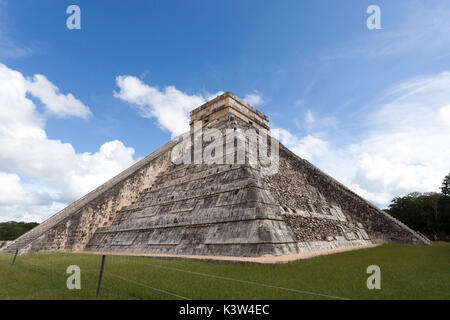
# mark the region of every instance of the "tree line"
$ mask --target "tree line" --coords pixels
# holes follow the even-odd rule
[[[434,192],[424,193],[415,192],[401,197],[394,198],[389,206],[385,211],[405,224],[414,230],[418,231],[425,235],[432,240],[450,240],[450,173],[442,181],[441,193]]]
[[[33,228],[39,224],[37,223],[31,222],[33,223],[17,222],[12,221],[8,222],[0,223],[0,241],[7,241],[14,240],[20,236]]]

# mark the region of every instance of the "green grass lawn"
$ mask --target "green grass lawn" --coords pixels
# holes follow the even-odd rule
[[[267,265],[236,263],[224,263],[201,261],[139,257],[111,256],[106,257],[105,272],[101,294],[101,299],[314,299],[331,299],[331,296],[352,299],[450,299],[450,243],[435,242],[431,247],[417,246],[390,245],[314,258],[289,264]],[[0,254],[0,299],[95,299],[95,295],[101,256],[92,255],[56,253],[57,254],[27,254],[18,257],[15,265],[11,266],[12,256]],[[67,290],[66,285],[67,275],[66,268],[70,265],[78,265],[81,269],[81,290]],[[366,283],[368,276],[365,271],[369,265],[378,265],[381,269],[381,290],[367,290]]]

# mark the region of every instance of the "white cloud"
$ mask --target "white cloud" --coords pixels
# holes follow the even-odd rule
[[[261,95],[258,91],[254,91],[253,93],[246,94],[243,100],[250,104],[251,105],[256,107],[264,105],[265,102]]]
[[[271,130],[271,136],[278,137],[279,141],[293,152],[299,156],[309,161],[319,158],[327,152],[327,142],[319,138],[310,135],[300,138],[296,136],[287,130],[282,128],[275,128]]]
[[[0,204],[0,208],[1,212],[0,219],[1,222],[12,221],[36,222],[40,223],[49,217],[50,213],[55,213],[63,209],[67,204],[63,203],[53,202],[47,205],[35,205],[24,203],[21,204],[7,205]]]
[[[315,118],[312,112],[310,111],[312,110],[308,110],[306,114],[306,118],[305,120],[307,124],[311,124],[315,122]]]
[[[24,191],[20,183],[20,179],[18,175],[14,174],[10,174],[2,172],[0,172],[0,203],[5,204],[14,204],[23,200],[24,196]]]
[[[360,140],[349,146],[333,146],[324,138],[319,138],[309,135],[302,138],[296,136],[284,129],[279,129],[280,141],[300,156],[307,159],[363,197],[381,207],[386,207],[394,197],[416,191],[423,192],[438,191],[444,176],[450,172],[450,72],[446,71],[436,75],[409,79],[391,87],[382,95],[376,106],[377,110],[369,114],[363,122],[366,126],[363,132],[359,132]]]
[[[393,197],[416,191],[423,192],[438,191],[444,176],[450,172],[450,128],[449,124],[450,114],[450,72],[443,72],[436,75],[411,79],[391,87],[381,98],[378,104],[378,110],[368,115],[365,132],[359,133],[362,137],[361,141],[346,147],[330,149],[316,162],[320,167],[364,197],[382,207],[386,207]]]
[[[117,76],[116,83],[120,90],[113,93],[115,97],[127,102],[137,105],[141,115],[147,118],[156,118],[160,127],[171,132],[172,136],[176,136],[189,130],[189,112],[196,107],[201,105],[221,93],[202,95],[203,94],[191,95],[187,94],[177,89],[173,86],[168,86],[161,90],[159,88],[150,86],[144,83],[138,78],[131,76]]]
[[[160,127],[171,132],[173,138],[189,130],[189,115],[190,111],[223,93],[223,90],[213,94],[207,93],[190,95],[179,90],[172,86],[168,86],[162,89],[145,84],[142,80],[136,77],[127,75],[128,76],[116,76],[116,84],[119,90],[114,92],[114,97],[118,98],[129,103],[136,105],[141,115],[146,118],[156,118]],[[255,91],[245,96],[243,100],[254,106],[259,106],[265,103],[259,92]]]
[[[116,84],[119,90],[114,92],[114,97],[135,105],[136,105],[142,117],[151,119],[156,118],[158,124],[162,129],[167,130],[172,134],[172,138],[189,130],[189,112],[195,108],[223,93],[222,91],[212,94],[207,93],[190,95],[179,90],[173,86],[168,86],[163,89],[146,84],[140,79],[136,77],[127,75],[128,76],[116,76]],[[262,105],[264,101],[258,92],[256,91],[245,96],[244,100],[255,106]]]
[[[449,108],[444,106],[450,104],[450,72],[443,72],[437,75],[411,79],[393,87],[383,98],[384,102],[378,111],[368,117],[371,133],[359,144],[352,146],[350,150],[355,157],[355,173],[352,183],[367,191],[371,199],[385,205],[390,201],[392,197],[415,191],[438,191],[443,178],[450,170],[450,127],[447,122],[449,118]]]
[[[49,192],[51,190],[42,190],[46,188],[41,185],[31,186],[23,183],[18,175],[9,173],[0,172],[0,221],[10,221],[14,220],[18,221],[35,222],[42,222],[46,216],[57,211],[65,207],[65,204],[57,201]]]
[[[450,105],[449,105],[439,109],[438,116],[437,118],[440,123],[447,126],[450,126]]]
[[[34,75],[33,79],[27,79],[27,89],[35,97],[39,98],[49,112],[61,117],[65,117],[74,116],[87,119],[91,114],[89,108],[71,94],[64,95],[58,93],[60,90],[43,75]]]
[[[31,80],[25,77],[19,72],[0,64],[0,194],[0,220],[16,220],[38,218],[42,220],[88,192],[134,163],[134,150],[125,146],[118,140],[104,143],[96,153],[77,153],[71,144],[48,138],[45,129],[45,117],[38,113],[36,106],[26,95],[30,93],[40,99],[46,109],[61,116],[79,116],[84,117],[90,113],[89,109],[71,95],[59,94],[57,88],[43,76],[36,76]]]
[[[426,3],[416,2],[411,5],[408,2],[408,10],[403,10],[398,14],[397,25],[394,24],[388,28],[384,29],[379,32],[367,33],[362,37],[328,48],[320,58],[326,60],[340,58],[363,58],[372,59],[382,57],[400,55],[407,53],[414,52],[417,54],[428,53],[435,53],[441,51],[445,57],[450,46],[450,39],[448,35],[450,31],[449,9]]]

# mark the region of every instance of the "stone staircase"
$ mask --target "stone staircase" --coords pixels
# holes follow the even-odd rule
[[[265,254],[277,255],[289,253],[295,245],[294,236],[286,224],[258,172],[247,165],[208,165],[201,164],[197,165],[173,165],[157,179],[152,187],[143,191],[138,201],[122,209],[111,226],[99,228],[85,250],[98,251],[189,254],[205,254],[247,256],[259,256]]]

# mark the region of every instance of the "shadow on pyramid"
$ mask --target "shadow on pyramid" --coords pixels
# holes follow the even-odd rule
[[[429,240],[382,211],[286,148],[274,138],[267,136],[269,121],[265,115],[228,91],[191,112],[191,131],[175,139],[42,223],[7,246],[3,251],[12,252],[65,251],[147,255],[257,261],[285,261],[393,242],[409,244],[430,244]],[[261,158],[270,159],[271,163],[261,163]]]

